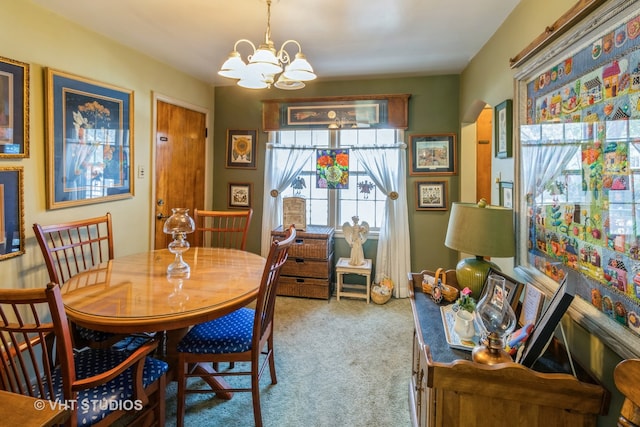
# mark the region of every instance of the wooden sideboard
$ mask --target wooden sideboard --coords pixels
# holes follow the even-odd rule
[[[557,427],[572,426],[596,426],[598,414],[606,414],[609,402],[609,392],[599,384],[586,382],[589,378],[584,370],[580,370],[581,381],[566,373],[550,372],[544,367],[562,368],[562,363],[552,361],[530,369],[516,363],[508,363],[490,366],[471,362],[471,352],[450,348],[446,340],[441,319],[440,309],[410,276],[410,298],[414,319],[414,329],[412,375],[409,387],[409,402],[413,426],[446,427],[492,427],[505,425]]]

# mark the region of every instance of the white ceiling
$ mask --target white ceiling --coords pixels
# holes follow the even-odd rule
[[[301,43],[303,51],[320,79],[335,79],[460,73],[521,0],[273,0],[271,8],[271,33],[277,49],[287,39],[295,39]],[[157,59],[202,80],[218,86],[233,83],[216,74],[237,39],[248,38],[256,45],[264,40],[267,20],[266,0],[30,0],[42,7]],[[245,45],[238,49],[244,58],[248,52]],[[293,56],[296,49],[288,49]]]

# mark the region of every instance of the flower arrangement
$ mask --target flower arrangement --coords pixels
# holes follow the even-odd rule
[[[475,299],[471,295],[472,291],[467,286],[460,292],[460,296],[456,302],[457,306],[461,309],[469,312],[473,312],[476,307],[476,303]]]

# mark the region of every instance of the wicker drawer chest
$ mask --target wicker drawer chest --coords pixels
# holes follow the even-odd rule
[[[295,243],[289,248],[289,257],[282,270],[279,281],[277,294],[284,296],[306,297],[310,298],[329,299],[333,291],[334,229],[330,227],[308,226],[306,230],[297,232]],[[272,237],[283,238],[286,234],[281,226],[272,231]]]

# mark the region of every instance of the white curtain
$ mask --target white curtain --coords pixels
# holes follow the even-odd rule
[[[384,275],[391,278],[394,284],[394,298],[406,298],[408,294],[408,274],[411,268],[410,247],[406,184],[406,143],[392,147],[377,147],[367,148],[355,147],[350,150],[354,156],[362,165],[378,188],[387,196],[381,224],[376,257],[375,281],[379,282]]]
[[[555,144],[551,145],[526,145],[522,146],[522,154],[523,186],[525,195],[533,198],[533,200],[544,191],[544,185],[558,176],[565,168],[580,148],[579,144]]]
[[[265,170],[265,190],[263,201],[263,209],[261,245],[261,255],[267,257],[271,243],[271,231],[275,228],[281,225],[282,213],[282,193],[292,182],[298,175],[315,151],[315,149],[311,148],[274,147],[273,143],[268,143],[266,151]]]

